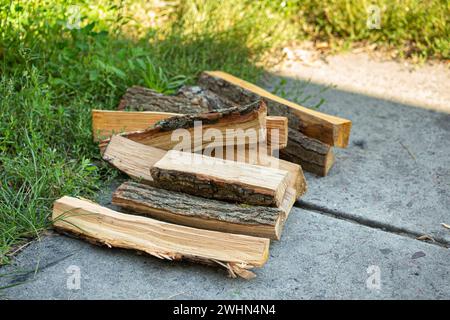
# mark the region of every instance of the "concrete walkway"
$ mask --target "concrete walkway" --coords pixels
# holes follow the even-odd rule
[[[228,278],[223,270],[184,263],[172,263],[122,250],[100,248],[78,240],[54,234],[33,243],[18,256],[13,264],[0,269],[0,286],[11,286],[0,293],[4,299],[79,299],[107,298],[118,299],[195,299],[319,299],[366,298],[371,299],[404,298],[450,299],[450,230],[444,228],[440,223],[450,223],[450,115],[427,110],[344,90],[338,86],[319,94],[327,101],[319,110],[349,118],[354,122],[349,149],[336,150],[336,163],[328,177],[320,178],[307,174],[309,193],[298,202],[289,218],[281,242],[272,242],[269,262],[262,268],[256,270],[257,278],[250,281]],[[305,85],[305,79],[298,79],[302,72],[302,68],[297,67],[279,73],[288,76],[288,93]],[[80,270],[81,281],[79,290],[68,290],[67,281],[71,265]],[[317,82],[307,85],[305,93],[320,92],[325,84]],[[279,81],[279,75],[272,75],[266,80],[267,88]],[[414,239],[425,233],[435,240],[428,243]],[[101,198],[103,204],[108,204],[110,195]]]

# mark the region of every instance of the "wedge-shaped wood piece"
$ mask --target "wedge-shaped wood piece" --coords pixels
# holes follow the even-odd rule
[[[319,176],[326,176],[334,163],[334,154],[332,148],[328,145],[314,139],[309,138],[302,134],[302,133],[295,130],[289,129],[289,134],[290,138],[286,147],[278,152],[282,159],[295,163],[300,164],[304,170],[311,172]]]
[[[103,140],[109,138],[114,134],[118,134],[128,132],[145,130],[151,127],[161,120],[180,115],[176,113],[160,112],[146,112],[132,111],[128,112],[122,111],[98,110],[93,109],[92,112],[92,125],[94,141]]]
[[[175,116],[158,122],[152,127],[145,130],[125,133],[120,135],[137,142],[166,150],[169,150],[175,147],[185,150],[189,148],[194,151],[201,150],[208,146],[219,144],[220,145],[230,145],[254,143],[258,141],[265,141],[266,137],[261,135],[260,131],[266,127],[265,120],[267,112],[266,104],[262,101],[257,101],[242,107],[237,107],[219,110],[218,111],[194,115],[187,115]],[[242,135],[244,139],[228,139],[232,132],[246,132],[248,129],[252,135]],[[214,129],[214,137],[220,134],[220,139],[216,140],[212,138],[208,139],[204,136],[213,133]],[[102,152],[110,139],[101,141],[100,146]],[[184,129],[184,131],[180,130],[174,133],[178,129]],[[257,141],[250,141],[254,139]]]
[[[175,150],[169,150],[163,158],[153,165],[150,171],[156,185],[167,190],[183,192],[204,197],[255,205],[280,206],[287,187],[288,172],[283,170],[205,156],[200,154],[183,152]]]
[[[226,267],[232,275],[239,275],[250,279],[254,274],[247,269],[255,267],[260,267],[267,261],[270,239],[246,236],[192,228],[168,223],[144,217],[120,213],[85,200],[65,196],[54,202],[52,218],[53,224],[57,230],[74,234],[92,241],[112,247],[131,249],[145,252],[161,259],[176,260],[186,259],[208,263],[216,263]]]
[[[125,173],[134,179],[141,180],[145,183],[153,183],[153,179],[150,173],[150,168],[166,154],[165,150],[160,149],[138,143],[117,135],[112,137],[103,155],[103,159],[121,171]]]
[[[283,149],[287,146],[288,140],[288,120],[286,117],[278,116],[266,116],[266,126],[267,134],[266,132],[267,141],[268,145],[273,149]]]
[[[113,136],[103,155],[103,159],[131,177],[145,184],[154,185],[153,179],[150,173],[150,168],[166,154],[166,151],[141,144],[119,136]],[[287,217],[296,199],[305,193],[307,189],[306,181],[300,166],[296,164],[272,157],[263,152],[258,152],[258,150],[245,150],[244,154],[238,153],[236,159],[237,161],[285,170],[289,172],[287,183],[287,188],[282,202],[279,208],[284,212]],[[221,155],[227,157],[226,152]]]
[[[268,104],[268,114],[273,115],[286,116],[289,120],[289,126],[294,129],[303,132],[305,135],[323,142],[329,145],[339,147],[347,147],[351,128],[351,121],[309,109],[275,95],[255,85],[221,71],[206,71],[201,74],[199,81],[200,86],[222,96],[235,103],[246,104],[261,98]]]
[[[131,211],[169,222],[198,228],[254,236],[279,240],[286,217],[282,209],[263,206],[244,206],[217,200],[194,196],[179,192],[172,192],[135,182],[130,181],[122,184],[113,194],[112,203]]]

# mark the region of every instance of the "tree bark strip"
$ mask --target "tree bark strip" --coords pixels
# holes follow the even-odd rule
[[[316,140],[307,137],[300,132],[289,128],[289,139],[286,148],[279,150],[280,157],[285,160],[295,163],[300,164],[304,170],[311,172],[319,176],[326,176],[328,173],[334,162],[334,154],[331,147]]]
[[[173,192],[130,181],[124,183],[114,192],[112,202],[113,204],[134,212],[172,223],[185,225],[197,228],[248,235],[279,240],[286,217],[282,209],[272,207],[241,205],[193,196],[180,192]]]
[[[118,110],[147,111],[167,112],[183,114],[192,114],[205,113],[213,111],[236,107],[242,104],[236,104],[220,96],[209,90],[206,90],[197,86],[185,86],[180,89],[176,95],[165,95],[154,91],[150,89],[138,86],[134,86],[127,89],[118,106]]]

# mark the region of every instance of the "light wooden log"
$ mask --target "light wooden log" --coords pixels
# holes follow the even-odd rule
[[[277,116],[266,116],[266,131],[267,129],[266,138],[267,142],[271,149],[276,149],[278,150],[283,149],[287,146],[288,140],[288,121],[287,117]]]
[[[204,197],[254,205],[273,206],[280,206],[287,186],[288,172],[284,170],[211,157],[199,154],[183,152],[175,150],[169,150],[166,155],[151,167],[150,171],[156,186],[169,190],[181,192]]]
[[[106,246],[129,249],[145,252],[161,259],[174,260],[180,260],[184,259],[225,266],[232,276],[238,275],[248,279],[255,276],[249,269],[256,267],[261,267],[268,259],[269,239],[198,229],[164,222],[145,217],[120,213],[86,200],[65,196],[54,202],[52,220],[55,228]]]
[[[94,141],[104,140],[109,138],[113,135],[127,132],[140,131],[145,130],[153,126],[160,121],[171,117],[181,115],[176,113],[162,112],[117,111],[103,110],[94,110],[92,112],[92,125]]]
[[[264,102],[260,101],[245,106],[225,109],[218,111],[194,115],[184,115],[171,117],[160,121],[152,127],[146,130],[124,133],[120,135],[143,144],[160,148],[166,150],[181,146],[181,149],[195,151],[201,150],[208,146],[215,145],[230,145],[254,143],[258,141],[265,141],[265,136],[261,135],[261,131],[265,129],[265,119],[267,110]],[[221,134],[221,141],[210,141],[205,138],[205,133],[211,133],[213,128]],[[242,139],[226,139],[231,132],[240,132],[238,131],[251,133],[254,135],[242,135]],[[181,142],[173,137],[173,132],[178,129],[184,129],[185,131],[177,133],[185,133]],[[99,148],[103,151],[110,139],[100,141]],[[201,124],[201,129],[197,129],[195,126],[196,122]],[[253,139],[257,141],[250,141]]]
[[[137,131],[141,131],[152,127],[160,121],[176,116],[183,116],[181,114],[165,112],[147,111],[122,111],[100,110],[93,109],[92,112],[92,122],[94,141],[104,140],[110,138],[113,134],[118,134]],[[287,146],[287,118],[276,116],[266,116],[266,126],[267,130],[266,137],[267,142],[275,149],[281,149]],[[278,130],[278,146],[271,143],[273,139],[272,137],[276,132],[272,130]]]
[[[131,177],[145,184],[154,185],[153,179],[150,173],[150,168],[166,154],[166,151],[141,144],[119,136],[113,136],[103,155],[103,159]],[[306,181],[300,166],[296,164],[269,156],[265,153],[258,152],[258,150],[245,150],[251,152],[246,152],[235,159],[244,162],[289,171],[286,191],[282,202],[279,208],[284,212],[287,217],[296,199],[305,193],[307,189]],[[222,154],[221,157],[226,157],[226,154]]]
[[[204,229],[268,238],[275,240],[280,239],[286,216],[282,209],[272,207],[241,205],[189,195],[181,192],[172,192],[131,181],[122,184],[113,194],[112,203],[128,210],[168,222]]]
[[[307,136],[315,139],[332,146],[341,147],[347,147],[351,128],[351,121],[309,109],[275,95],[255,85],[221,71],[206,71],[201,74],[199,81],[200,86],[222,96],[235,103],[246,104],[262,98],[267,103],[269,115],[275,115],[284,116],[289,119],[289,126],[293,129],[298,130]]]

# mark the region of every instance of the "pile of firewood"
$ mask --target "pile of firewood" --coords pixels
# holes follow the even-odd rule
[[[176,95],[164,95],[142,87],[130,87],[121,100],[117,111],[92,110],[94,141],[98,142],[104,160],[132,178],[118,187],[113,194],[112,203],[126,213],[118,212],[83,199],[64,197],[55,201],[52,218],[56,229],[106,246],[132,249],[170,260],[188,260],[226,267],[231,277],[254,278],[250,269],[262,266],[267,260],[270,240],[280,240],[283,227],[296,200],[306,192],[306,184],[302,169],[324,177],[334,162],[332,146],[345,147],[348,142],[351,125],[350,121],[308,109],[273,95],[256,86],[222,72],[203,72],[197,86],[182,87]]]

